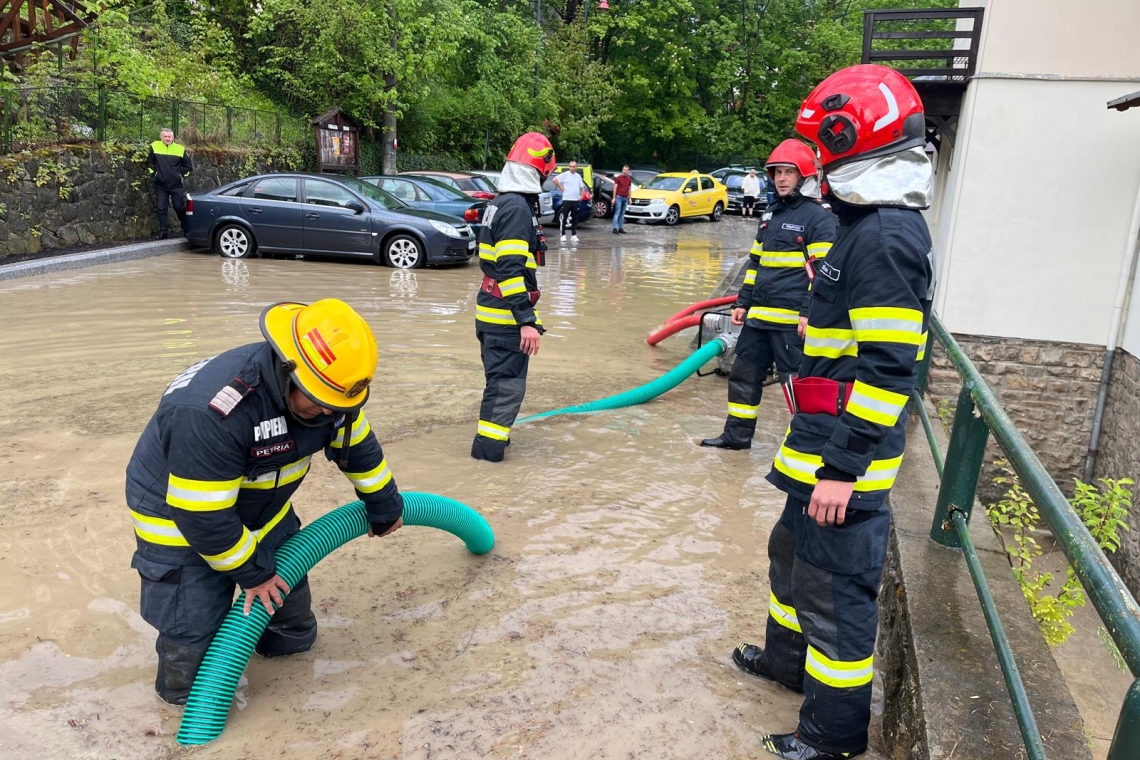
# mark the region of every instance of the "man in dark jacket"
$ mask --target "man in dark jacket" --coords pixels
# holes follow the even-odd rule
[[[402,526],[403,501],[380,447],[362,410],[377,363],[377,347],[368,324],[344,302],[329,298],[310,305],[283,303],[266,308],[260,320],[265,341],[236,348],[187,368],[171,382],[138,442],[127,469],[126,494],[138,545],[131,564],[141,575],[140,615],[158,630],[156,692],[166,703],[184,705],[206,650],[232,604],[236,585],[246,591],[245,613],[259,603],[273,616],[255,651],[266,657],[299,653],[312,648],[317,632],[307,577],[292,588],[277,574],[274,553],[300,527],[290,499],[308,473],[312,456],[322,451],[339,466],[365,505],[372,535],[387,535]]]
[[[826,257],[837,235],[834,215],[820,206],[814,153],[799,140],[786,140],[773,151],[765,166],[779,197],[762,215],[745,278],[732,312],[733,324],[743,325],[729,377],[727,420],[721,436],[701,441],[702,446],[730,449],[749,449],[755,429],[765,379],[773,363],[783,383],[797,372],[801,359],[802,324],[806,322],[810,300],[809,271]]]
[[[168,214],[168,204],[174,207],[184,234],[186,225],[185,206],[185,191],[183,180],[191,174],[192,162],[184,146],[175,142],[172,130],[163,128],[160,133],[160,139],[151,143],[147,161],[149,174],[153,180],[156,213],[160,227],[159,239],[165,239],[169,237]]]
[[[742,642],[732,655],[741,670],[805,694],[795,732],[762,736],[763,747],[787,760],[836,760],[865,752],[871,704],[878,587],[886,554],[890,520],[886,499],[898,473],[905,448],[906,406],[925,341],[933,288],[930,235],[920,210],[929,206],[933,171],[923,150],[925,128],[922,104],[912,84],[894,69],[863,64],[841,70],[820,83],[802,105],[795,129],[818,145],[833,204],[842,223],[840,237],[816,273],[805,337],[804,358],[788,398],[794,416],[767,480],[788,494],[784,511],[769,537],[769,613],[764,646]]]
[[[540,133],[530,132],[518,138],[507,157],[506,163],[497,183],[500,193],[487,207],[480,233],[479,257],[483,278],[476,300],[476,328],[486,380],[477,430],[471,450],[472,458],[501,463],[510,440],[510,431],[524,399],[529,357],[537,354],[543,326],[535,307],[540,297],[536,268],[544,263],[545,243],[535,214],[542,183],[555,165],[554,149],[548,139]]]

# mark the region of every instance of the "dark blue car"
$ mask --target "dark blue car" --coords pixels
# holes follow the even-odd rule
[[[380,175],[361,177],[362,181],[376,186],[412,207],[455,216],[462,219],[471,225],[473,232],[478,236],[484,212],[488,204],[486,200],[474,200],[466,194],[436,180],[427,177]]]
[[[307,253],[363,259],[404,269],[444,263],[464,263],[472,257],[478,241],[469,224],[456,217],[412,208],[375,186],[351,177],[305,174],[265,174],[243,179],[204,193],[187,195],[187,238],[193,246],[210,249],[227,258],[243,258],[257,253]]]

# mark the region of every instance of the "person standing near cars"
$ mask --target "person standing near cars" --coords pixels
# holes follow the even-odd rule
[[[615,188],[614,192],[613,221],[613,234],[625,234],[624,225],[625,211],[629,203],[632,181],[630,174],[630,169],[629,165],[623,165],[621,173],[614,177]]]
[[[751,252],[748,269],[732,313],[733,324],[743,325],[729,378],[727,419],[721,436],[702,440],[701,446],[738,450],[750,448],[756,425],[765,377],[773,363],[783,383],[798,371],[802,356],[802,334],[811,302],[810,279],[814,260],[824,260],[836,237],[836,217],[820,206],[814,153],[803,143],[790,138],[777,146],[765,165],[780,198],[763,214]]]
[[[510,432],[525,396],[529,358],[537,354],[543,326],[535,307],[541,295],[537,282],[537,267],[544,264],[545,244],[535,211],[542,184],[555,166],[555,153],[549,139],[541,133],[529,132],[518,138],[510,151],[497,185],[500,194],[487,206],[479,236],[479,262],[483,277],[476,301],[476,326],[486,383],[471,452],[472,458],[501,463],[510,444]]]
[[[173,207],[181,225],[184,235],[186,227],[184,178],[191,176],[192,162],[184,146],[175,142],[172,130],[164,127],[160,132],[160,139],[151,143],[147,161],[149,174],[153,179],[154,205],[160,228],[159,239],[169,238],[168,213],[168,205]]]
[[[560,174],[553,180],[553,184],[562,194],[562,204],[559,210],[560,242],[566,242],[566,233],[568,225],[571,230],[571,243],[578,243],[579,239],[577,235],[578,207],[586,189],[583,179],[577,172],[578,165],[576,161],[570,161],[568,170]]]
[[[757,174],[755,169],[750,169],[748,175],[743,179],[742,186],[742,216],[753,216],[752,212],[761,190],[761,182]]]

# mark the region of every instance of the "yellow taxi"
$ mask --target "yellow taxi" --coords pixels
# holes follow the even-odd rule
[[[728,204],[727,187],[711,176],[694,171],[690,173],[666,173],[658,174],[641,187],[632,191],[626,214],[627,219],[662,222],[670,226],[675,225],[683,218],[707,215],[712,221],[720,221]]]

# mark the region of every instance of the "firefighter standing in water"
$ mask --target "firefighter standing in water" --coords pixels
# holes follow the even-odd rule
[[[374,434],[361,411],[377,364],[377,347],[368,324],[344,302],[330,298],[309,305],[278,303],[262,312],[261,328],[265,341],[235,348],[189,367],[171,382],[136,446],[126,472],[126,496],[138,542],[132,565],[141,576],[140,616],[158,630],[156,693],[169,704],[185,704],[204,655],[234,600],[235,584],[246,591],[245,614],[253,604],[262,604],[272,617],[255,650],[266,657],[307,652],[318,635],[307,576],[291,589],[276,572],[274,552],[300,527],[290,499],[309,471],[311,457],[321,451],[337,463],[366,507],[371,535],[387,535],[402,526],[403,501]]]
[[[776,188],[777,199],[763,214],[751,252],[748,269],[732,313],[733,324],[742,325],[729,378],[727,419],[721,436],[702,440],[701,446],[740,450],[750,448],[763,391],[763,382],[774,363],[780,380],[786,383],[798,370],[802,355],[802,333],[810,302],[809,270],[826,257],[836,237],[835,215],[821,207],[814,152],[799,140],[782,141],[764,164]]]
[[[544,264],[545,244],[536,214],[538,198],[543,182],[555,166],[555,153],[549,140],[541,133],[529,132],[518,138],[509,153],[498,183],[500,193],[487,207],[480,233],[479,256],[483,280],[476,300],[476,328],[486,380],[477,429],[471,451],[472,458],[501,463],[510,440],[510,432],[524,399],[529,358],[537,354],[543,329],[541,319],[535,308],[540,296],[537,281],[537,267]]]
[[[896,71],[872,64],[845,68],[824,80],[804,101],[796,125],[797,132],[818,145],[833,205],[843,225],[840,238],[817,270],[799,377],[792,381],[793,420],[767,479],[787,495],[786,507],[768,542],[771,593],[764,648],[744,642],[732,653],[742,670],[805,694],[797,729],[792,733],[763,736],[765,750],[791,760],[830,760],[856,756],[866,749],[871,702],[878,587],[886,553],[890,518],[885,500],[898,473],[905,446],[906,405],[925,343],[933,287],[930,234],[920,210],[929,206],[932,172],[925,150],[923,106],[912,84]]]

